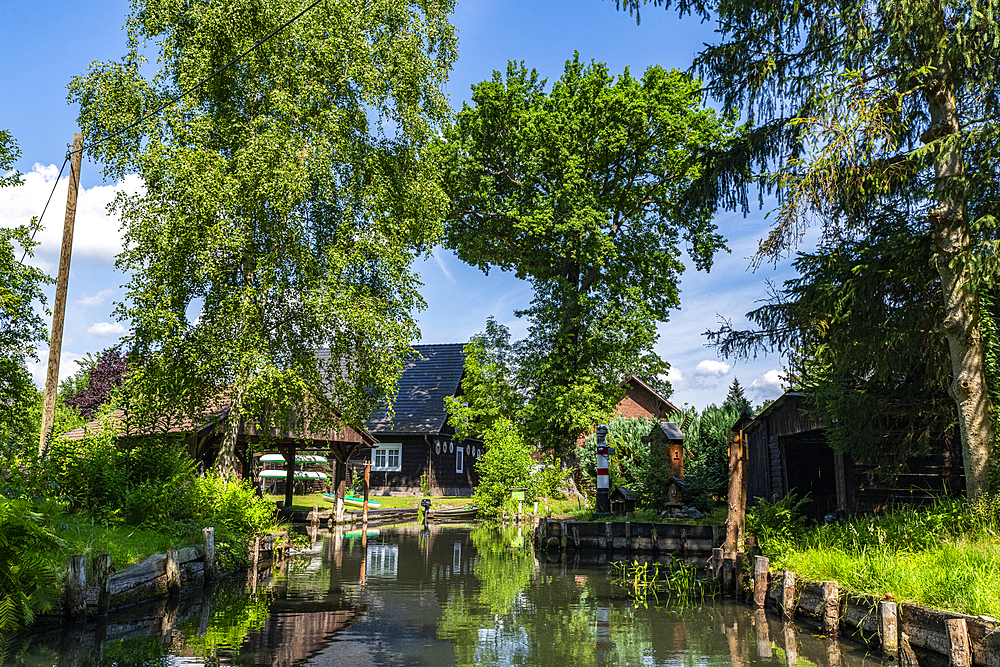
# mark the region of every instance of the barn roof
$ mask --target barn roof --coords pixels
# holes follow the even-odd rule
[[[413,345],[416,354],[407,360],[398,384],[398,391],[393,406],[394,414],[390,417],[383,406],[367,423],[368,431],[382,435],[389,434],[438,434],[446,426],[447,414],[444,401],[445,397],[458,394],[460,382],[464,371],[465,356],[464,343]]]

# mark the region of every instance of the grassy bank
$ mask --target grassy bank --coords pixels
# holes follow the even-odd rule
[[[859,517],[849,522],[807,527],[790,509],[790,503],[755,508],[748,513],[748,531],[758,536],[762,550],[772,559],[772,568],[793,570],[801,577],[814,580],[836,580],[845,588],[881,596],[891,594],[898,599],[962,613],[1000,617],[1000,501],[992,499],[971,505],[964,501],[944,500],[928,508],[896,510],[877,517]]]

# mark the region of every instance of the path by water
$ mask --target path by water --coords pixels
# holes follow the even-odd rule
[[[291,560],[275,571],[231,578],[210,591],[150,605],[73,632],[57,627],[26,637],[23,655],[4,664],[97,666],[112,665],[348,665],[355,667],[382,665],[533,665],[583,667],[592,665],[697,666],[766,664],[832,667],[869,667],[880,663],[866,660],[862,649],[816,637],[809,631],[735,604],[709,602],[684,608],[635,604],[602,567],[582,566],[538,554],[513,530],[440,525],[425,529],[413,524],[371,530],[363,540],[360,531],[322,535],[310,553]]]

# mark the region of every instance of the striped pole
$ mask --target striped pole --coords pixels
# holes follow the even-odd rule
[[[596,430],[596,461],[597,485],[595,515],[606,515],[611,513],[609,490],[609,449],[606,443],[608,428],[606,424],[600,424]]]

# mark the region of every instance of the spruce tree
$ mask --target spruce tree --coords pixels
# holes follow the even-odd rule
[[[779,202],[771,229],[760,245],[757,262],[782,258],[814,220],[821,223],[824,241],[866,234],[874,220],[902,216],[925,230],[929,241],[921,252],[937,273],[942,312],[937,328],[948,348],[950,364],[949,394],[956,404],[969,497],[986,491],[988,465],[996,433],[986,372],[982,288],[993,283],[998,273],[997,203],[1000,199],[1000,180],[997,176],[1000,128],[995,112],[1000,102],[996,46],[1000,41],[1000,17],[993,2],[812,0],[735,0],[648,0],[652,4],[717,20],[719,40],[696,56],[694,67],[709,80],[707,89],[726,108],[740,108],[749,125],[738,147],[715,156],[713,167],[692,194],[748,210],[748,185],[755,179],[762,194],[775,194]],[[626,0],[618,5],[636,12],[647,0]],[[880,353],[869,341],[858,340],[874,354]]]
[[[739,381],[738,377],[734,377],[733,381],[731,384],[726,398],[724,404],[737,407],[741,412],[750,410],[751,406],[750,402],[746,397],[742,386]]]

